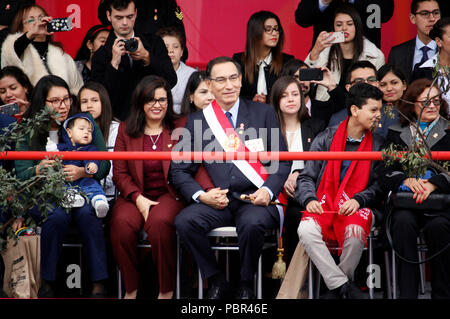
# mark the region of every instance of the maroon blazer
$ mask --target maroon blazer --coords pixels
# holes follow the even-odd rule
[[[113,181],[121,196],[125,199],[135,203],[138,196],[144,192],[144,169],[143,160],[113,160]],[[126,132],[126,122],[121,122],[118,130],[118,134],[116,139],[114,151],[121,151],[136,152],[143,151],[144,139],[144,135],[137,138],[131,138]],[[215,187],[203,165],[196,174],[195,179],[206,191]],[[171,140],[172,131],[163,128],[161,136],[163,148],[162,151],[170,151],[179,140]],[[173,188],[168,181],[168,177],[170,166],[170,160],[162,160],[165,181],[167,181],[169,193],[175,198],[183,199]],[[185,117],[175,122],[176,127],[184,127]]]

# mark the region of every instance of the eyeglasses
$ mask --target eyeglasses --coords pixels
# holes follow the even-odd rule
[[[168,102],[168,101],[167,97],[162,97],[158,99],[154,99],[148,102],[149,105],[152,106],[156,105],[156,103],[160,103],[158,104],[163,107],[167,106]]]
[[[275,32],[276,33],[280,33],[281,31],[279,27],[277,26],[264,26],[264,32],[269,33],[267,34],[272,34],[274,30]]]
[[[376,76],[371,76],[365,79],[363,78],[356,78],[349,84],[353,85],[361,83],[376,83],[378,81]]]
[[[22,23],[25,24],[30,24],[35,22],[36,20],[41,21],[43,21],[41,20],[45,17],[41,15],[37,17],[37,19],[33,17],[28,19],[29,20],[26,20]]]
[[[217,84],[221,85],[225,85],[228,79],[233,85],[238,83],[239,81],[239,74],[234,74],[228,77],[224,77],[210,78],[210,80],[217,82]]]
[[[431,11],[424,10],[415,13],[416,15],[418,14],[423,18],[427,19],[430,18],[430,14],[432,14],[434,18],[439,18],[441,14],[440,10],[438,9]]]
[[[433,99],[421,101],[417,101],[421,106],[422,107],[429,107],[432,102],[434,106],[440,106],[442,102],[441,98],[438,97]]]
[[[67,98],[59,99],[55,98],[57,99],[45,100],[48,102],[54,107],[52,108],[59,108],[62,104],[63,102],[66,107],[67,107],[72,105],[73,101],[74,100],[70,97],[65,97]]]

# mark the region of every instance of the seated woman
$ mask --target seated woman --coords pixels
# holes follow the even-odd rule
[[[177,76],[177,84],[172,88],[173,104],[174,112],[179,115],[181,111],[181,104],[188,80],[191,74],[196,71],[194,68],[188,66],[180,60],[186,50],[186,40],[180,31],[175,27],[166,27],[160,29],[157,33],[163,40],[166,46],[168,53]]]
[[[202,109],[206,107],[214,100],[214,96],[211,91],[208,85],[207,80],[207,76],[205,71],[197,71],[192,73],[187,83],[183,98],[181,104],[181,114],[186,117],[191,113]]]
[[[450,181],[448,173],[443,173],[428,166],[426,176],[412,177],[398,164],[384,168],[380,181],[386,191],[396,192],[400,190],[412,192],[417,204],[417,209],[410,209],[394,208],[391,227],[394,248],[402,257],[412,261],[417,261],[417,238],[422,229],[428,251],[428,256],[432,256],[450,242],[450,206],[442,211],[431,211],[422,209],[420,205],[427,202],[429,195],[435,193],[450,194]],[[403,100],[399,105],[399,111],[407,117],[399,116],[399,123],[390,127],[386,140],[386,145],[393,144],[405,150],[413,143],[416,136],[416,128],[410,121],[415,123],[419,117],[421,109],[425,107],[419,122],[420,130],[426,138],[426,142],[432,151],[450,151],[450,131],[445,117],[448,111],[448,105],[442,97],[439,87],[427,79],[419,79],[414,81],[407,87]],[[447,249],[431,260],[431,298],[450,299],[450,250]],[[398,258],[398,283],[400,290],[400,298],[418,299],[419,273],[419,265],[408,263]],[[429,96],[431,100],[425,104]]]
[[[299,175],[295,197],[306,210],[303,214],[298,230],[299,239],[310,258],[321,274],[329,291],[321,298],[328,299],[365,299],[359,288],[352,280],[375,218],[375,208],[382,194],[375,172],[378,162],[346,160],[306,161],[305,168]],[[382,138],[371,133],[379,120],[383,94],[378,88],[366,83],[360,83],[350,88],[347,104],[348,118],[338,126],[329,127],[315,138],[309,151],[380,151],[383,142]],[[326,243],[338,247],[339,265],[333,258]]]
[[[283,53],[284,40],[285,38],[279,17],[274,13],[267,11],[260,11],[253,14],[250,18],[247,25],[247,36],[246,40],[245,51],[233,55],[233,59],[240,64],[243,76],[240,97],[264,103],[267,101],[273,84],[280,75],[283,65],[289,60],[295,58],[291,55]]]
[[[398,122],[398,114],[397,109],[400,102],[407,87],[406,77],[400,69],[395,66],[390,64],[386,64],[379,69],[377,73],[377,77],[379,82],[379,88],[383,93],[383,106],[381,114],[381,118],[377,128],[376,133],[384,137],[386,137],[390,126]],[[391,109],[393,113],[397,115],[393,120],[386,115],[386,109]]]
[[[41,6],[32,4],[21,8],[17,12],[10,30],[11,34],[6,38],[2,46],[1,55],[1,59],[2,67],[13,65],[22,69],[29,78],[32,84],[36,85],[39,80],[45,75],[52,74],[60,77],[67,82],[71,94],[76,95],[79,89],[83,84],[83,80],[72,58],[68,54],[64,52],[60,44],[53,42],[52,38],[52,34],[47,31],[47,24],[52,19]]]
[[[301,85],[294,77],[288,76],[282,76],[274,83],[270,97],[270,104],[274,106],[282,132],[288,146],[288,150],[292,152],[298,152],[309,151],[312,142],[317,134],[324,130],[326,126],[324,122],[320,120],[310,118],[305,104]],[[284,233],[287,261],[289,261],[298,243],[297,229],[300,222],[302,208],[300,204],[294,197],[295,191],[297,188],[297,179],[304,166],[304,160],[294,160],[291,169],[291,173],[285,183],[284,188],[288,197],[288,207],[285,213],[285,231]]]
[[[378,70],[385,62],[385,57],[381,50],[376,47],[372,42],[363,37],[363,26],[360,15],[352,5],[341,5],[335,11],[333,29],[334,32],[343,31],[345,35],[345,42],[337,43],[333,44],[334,37],[328,32],[322,31],[317,38],[313,48],[305,59],[305,63],[312,67],[318,68],[327,67],[331,72],[335,83],[344,86],[348,68],[353,63],[360,60],[366,60],[372,63]],[[321,84],[317,89],[315,99],[325,101],[329,99],[328,89]]]
[[[77,102],[73,108],[73,113],[88,112],[90,113],[99,127],[105,140],[108,151],[113,151],[114,149],[115,142],[118,132],[119,122],[113,119],[112,110],[109,96],[105,88],[100,83],[89,81],[80,90],[77,98]],[[111,169],[105,181],[101,183],[108,198],[113,198],[115,194],[115,187],[112,179],[113,173],[113,169]],[[112,166],[112,161],[110,161],[110,162]]]
[[[147,239],[152,246],[152,257],[158,271],[159,287],[159,299],[171,299],[175,288],[176,266],[176,237],[174,224],[174,219],[185,204],[181,196],[176,194],[168,180],[170,160],[113,160],[113,180],[120,194],[113,208],[111,219],[111,239],[114,255],[124,280],[126,293],[124,298],[136,298],[139,284],[137,245],[138,235],[143,227],[147,235]],[[133,93],[133,102],[130,116],[126,122],[121,122],[114,151],[145,151],[149,152],[170,151],[178,141],[171,139],[173,129],[184,126],[179,121],[175,121],[175,115],[172,108],[173,104],[170,86],[164,79],[156,76],[148,76],[143,78]],[[207,173],[203,171],[203,176],[197,175],[199,183],[208,189],[214,187]]]
[[[31,96],[33,87],[25,73],[19,68],[14,66],[13,66],[8,66],[0,69],[0,99],[3,104],[17,103],[20,111],[12,116],[17,120],[20,121],[23,115],[28,108],[30,104],[29,100]]]
[[[79,49],[76,54],[75,59],[74,59],[78,70],[82,76],[84,83],[92,80],[91,72],[92,64],[92,58],[94,54],[100,47],[104,45],[109,35],[110,27],[105,26],[101,25],[95,25],[89,29],[85,36]]]
[[[108,276],[107,269],[105,243],[102,222],[96,215],[92,206],[86,203],[83,207],[73,208],[69,214],[62,207],[56,207],[42,224],[41,241],[41,265],[43,282],[39,295],[43,297],[53,297],[56,277],[56,267],[69,226],[73,220],[77,224],[87,259],[87,263],[91,279],[94,282],[92,296],[102,296],[104,292],[103,282]],[[62,128],[62,124],[68,117],[71,108],[72,102],[68,85],[62,78],[52,75],[46,75],[39,81],[33,91],[30,106],[23,118],[32,118],[42,111],[46,106],[58,113],[59,117],[50,121],[50,127],[39,132],[27,140],[18,143],[17,151],[45,151],[48,140],[59,144]],[[42,168],[51,165],[54,160],[15,160],[16,176],[23,181],[41,173]],[[71,165],[64,165],[64,171],[68,182],[76,181],[83,178],[92,176],[87,174],[84,168]],[[92,144],[96,146],[100,151],[106,151],[106,146],[98,126],[94,122],[95,128]],[[101,161],[97,172],[93,177],[97,180],[105,178],[109,171],[110,165],[109,161]],[[41,212],[34,208],[28,212],[38,222],[42,220]]]

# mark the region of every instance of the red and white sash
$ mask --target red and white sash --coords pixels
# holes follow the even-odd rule
[[[232,126],[230,122],[217,102],[215,100],[202,110],[208,124],[217,140],[225,152],[250,152]],[[232,162],[258,189],[262,187],[269,174],[259,160],[250,161],[246,160],[232,160]],[[280,204],[276,206],[280,216],[280,235],[284,220],[284,215],[283,208]],[[283,193],[281,192],[277,202],[286,204],[286,199]]]

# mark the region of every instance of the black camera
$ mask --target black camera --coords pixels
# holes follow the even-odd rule
[[[120,41],[124,42],[126,51],[133,52],[137,51],[138,47],[138,41],[134,38],[130,38],[132,39],[124,39]]]

